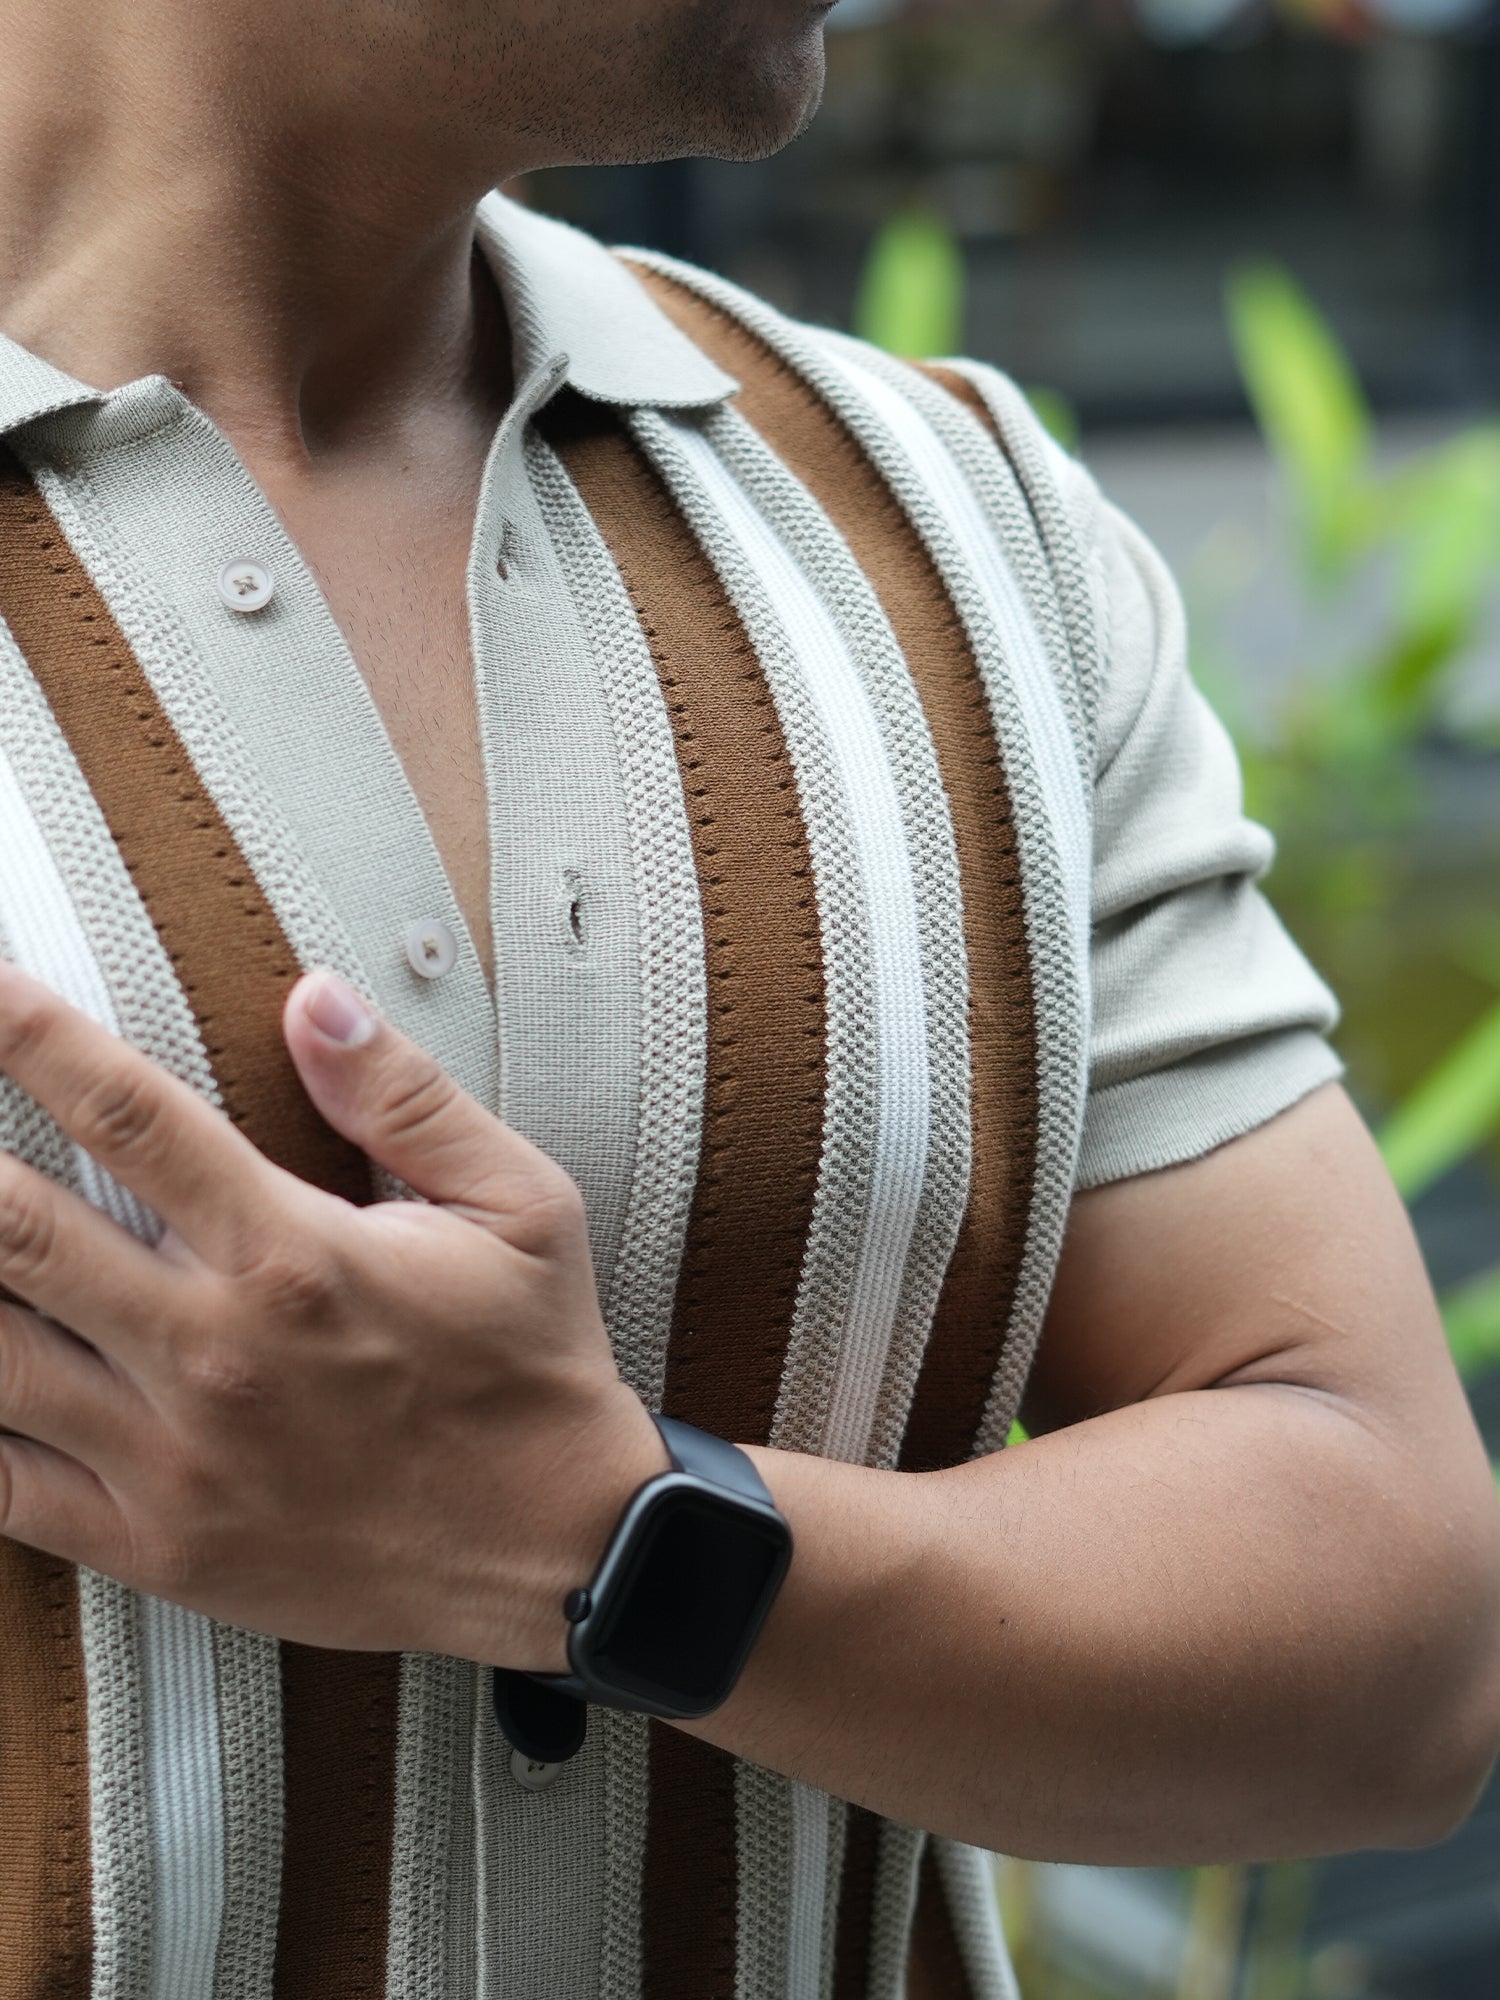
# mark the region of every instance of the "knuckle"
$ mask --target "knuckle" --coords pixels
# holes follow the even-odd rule
[[[10,1063],[31,1053],[43,1043],[58,1017],[59,1003],[49,994],[40,993],[22,1000],[11,1000],[0,1020],[0,1056]]]
[[[552,1256],[571,1247],[586,1230],[586,1214],[580,1189],[565,1171],[548,1163],[535,1169],[514,1195],[505,1235],[514,1247],[538,1256]]]
[[[274,1377],[271,1370],[248,1345],[238,1345],[226,1340],[217,1340],[188,1357],[182,1366],[180,1377],[200,1405],[226,1406],[231,1410],[264,1405],[274,1400]]]
[[[240,1283],[251,1295],[261,1313],[275,1319],[305,1322],[327,1318],[337,1309],[345,1288],[343,1273],[334,1255],[321,1245],[302,1243],[260,1244],[237,1274]]]
[[[113,1158],[137,1157],[155,1150],[162,1144],[163,1124],[159,1100],[145,1077],[133,1073],[97,1078],[82,1094],[75,1111],[76,1136],[87,1151],[104,1153]]]
[[[13,1277],[24,1278],[38,1274],[50,1264],[56,1252],[56,1228],[50,1202],[40,1186],[20,1177],[0,1176],[0,1265]]]
[[[14,1313],[7,1309],[0,1312],[0,1426],[22,1429],[29,1411],[31,1374],[27,1345],[21,1337]]]
[[[400,1079],[397,1086],[382,1108],[378,1122],[384,1136],[397,1141],[419,1139],[447,1116],[459,1093],[455,1082],[436,1064],[423,1063]]]
[[[174,1601],[188,1600],[201,1584],[209,1568],[202,1537],[182,1530],[172,1531],[137,1532],[130,1561],[130,1569],[137,1582],[136,1587],[150,1595]]]

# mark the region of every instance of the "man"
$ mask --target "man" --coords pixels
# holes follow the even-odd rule
[[[1405,1218],[1322,1039],[1333,1005],[1257,895],[1270,844],[1242,819],[1228,745],[1187,683],[1178,608],[1155,560],[986,370],[919,372],[787,323],[701,274],[624,261],[501,200],[485,190],[544,164],[770,152],[816,104],[825,6],[763,0],[8,0],[0,88],[0,943],[0,1556],[0,1995],[101,2000],[488,1994],[662,1999],[1008,1991],[979,1848],[1106,1863],[1222,1861],[1438,1838],[1469,1808],[1500,1730],[1500,1584],[1494,1497]],[[680,1632],[606,1574],[623,1508],[667,1468],[667,1438],[728,1468],[724,1520],[792,1526],[792,1567],[731,1695],[694,1720],[684,1653],[721,1596],[713,1530],[674,1544]],[[584,1747],[530,1741],[524,1675],[582,1672],[594,1593],[636,1622],[665,1697],[630,1708],[598,1646]],[[725,1686],[756,1626],[726,1610]],[[1024,1386],[1031,1443],[1001,1453]],[[654,1426],[657,1409],[749,1457]]]

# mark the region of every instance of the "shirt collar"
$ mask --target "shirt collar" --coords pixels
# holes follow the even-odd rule
[[[80,382],[0,333],[0,437],[28,422],[75,407],[103,402],[103,393]]]
[[[676,327],[617,256],[589,236],[494,193],[479,206],[479,239],[504,297],[512,332],[514,377],[518,385],[558,356],[568,359],[564,381],[591,400],[637,407],[702,408],[724,401],[740,387]]]
[[[590,399],[629,406],[700,409],[726,400],[740,386],[675,327],[619,258],[582,233],[494,193],[479,206],[478,239],[504,296],[512,330],[514,378],[518,386],[555,365],[557,377]],[[140,384],[110,393],[90,388],[0,333],[0,437],[33,421],[77,407],[139,401]]]

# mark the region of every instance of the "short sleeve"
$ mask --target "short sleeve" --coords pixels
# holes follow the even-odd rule
[[[1337,1003],[1257,887],[1274,859],[1273,837],[1244,815],[1239,763],[1227,733],[1189,676],[1185,619],[1179,594],[1160,557],[1136,527],[1102,499],[1086,472],[1069,462],[1064,487],[1086,551],[1101,640],[1096,745],[1092,947],[1093,1026],[1089,1091],[1077,1185],[1092,1187],[1194,1158],[1263,1123],[1343,1071],[1326,1037],[1338,1019]]]

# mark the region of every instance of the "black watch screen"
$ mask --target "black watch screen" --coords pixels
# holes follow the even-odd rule
[[[571,1648],[576,1670],[664,1712],[688,1716],[710,1712],[729,1696],[785,1574],[792,1551],[788,1527],[772,1508],[758,1509],[669,1476],[641,1497],[624,1560],[610,1577],[596,1608],[575,1627]]]

